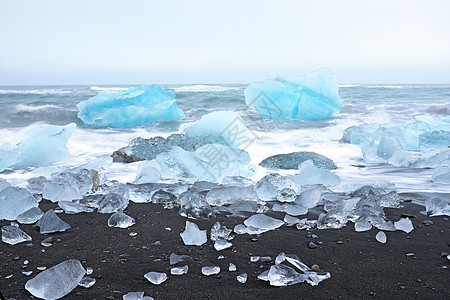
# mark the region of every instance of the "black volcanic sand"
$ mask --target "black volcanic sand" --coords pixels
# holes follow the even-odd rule
[[[441,252],[450,252],[448,217],[429,217],[419,214],[423,207],[408,202],[400,209],[385,209],[390,220],[396,221],[403,215],[411,216],[415,229],[409,234],[400,231],[386,232],[388,239],[386,245],[375,241],[376,229],[365,232],[355,232],[352,223],[339,230],[311,230],[318,238],[308,237],[308,232],[285,226],[258,236],[238,235],[232,240],[233,247],[217,252],[210,241],[200,247],[184,245],[179,235],[184,229],[186,219],[178,215],[178,209],[166,210],[159,205],[130,203],[125,212],[136,219],[136,224],[128,229],[110,228],[106,225],[110,214],[85,213],[73,215],[59,214],[61,218],[73,227],[69,231],[42,236],[34,226],[24,225],[19,226],[33,238],[33,247],[27,247],[25,243],[12,246],[0,242],[0,290],[6,298],[25,299],[33,298],[24,288],[25,283],[39,272],[35,267],[42,266],[51,267],[65,260],[74,258],[82,261],[84,267],[91,267],[95,270],[92,275],[97,281],[93,287],[87,289],[79,286],[63,299],[122,299],[123,295],[131,291],[143,291],[156,299],[359,299],[367,298],[394,299],[450,299],[449,269],[441,268],[450,264],[446,257],[441,257]],[[331,272],[331,278],[321,282],[317,287],[302,283],[286,287],[273,287],[255,277],[270,267],[271,263],[249,263],[249,255],[270,256],[274,259],[281,252],[295,254],[308,265],[318,264],[323,271]],[[170,275],[167,281],[157,286],[150,283],[143,276],[146,272],[154,271],[170,273],[169,256],[172,252],[190,255],[188,275],[176,276]],[[202,229],[209,229],[218,220],[229,228],[243,222],[243,218],[220,216],[206,220],[193,220]],[[201,274],[201,266],[218,265],[222,270],[220,274],[208,277]],[[40,245],[41,240],[51,235],[56,241],[52,246],[46,248]],[[244,272],[249,276],[247,283],[241,285],[235,277]],[[44,211],[56,207],[53,203],[42,201],[40,206]],[[228,265],[232,261],[237,267],[237,272],[228,272]],[[21,271],[33,270],[33,274],[27,278]],[[314,249],[307,247],[311,241],[320,246]],[[423,225],[425,220],[432,220],[433,224],[428,226]],[[271,215],[283,219],[283,214],[271,213]],[[24,259],[29,261],[28,267],[23,268]],[[10,223],[5,221],[0,221],[1,227]],[[134,237],[129,236],[132,231],[138,234]],[[219,260],[218,255],[225,255],[224,259]],[[161,245],[151,245],[160,240]],[[12,273],[11,279],[4,278]]]

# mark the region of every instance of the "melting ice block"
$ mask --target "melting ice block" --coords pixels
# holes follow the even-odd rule
[[[31,237],[19,228],[15,226],[3,226],[1,229],[2,235],[1,240],[2,238],[2,241],[8,244],[13,245],[27,241],[31,241],[32,239]]]
[[[144,296],[144,292],[130,292],[124,295],[123,296],[123,300],[152,300],[155,298],[148,296]]]
[[[17,144],[13,144],[7,143],[0,146],[0,172],[9,167],[34,167],[47,166],[59,161],[64,161],[70,158],[70,153],[66,146],[67,141],[72,135],[76,128],[76,124],[72,123],[65,126],[42,125],[29,129],[24,133],[25,137]]]
[[[298,166],[299,174],[292,177],[292,178],[298,186],[302,186],[316,184],[320,184],[327,187],[336,187],[340,185],[340,180],[339,176],[327,170],[321,169],[315,167],[312,160],[308,160]]]
[[[187,221],[186,220],[185,231],[181,233],[180,234],[180,235],[185,245],[193,245],[200,246],[207,242],[207,235],[206,230],[200,230],[198,226],[194,223]]]
[[[275,200],[279,192],[284,189],[290,189],[294,191],[298,191],[298,187],[293,180],[289,178],[275,173],[272,173],[265,176],[257,182],[254,189],[259,199],[266,201]],[[295,197],[294,199],[287,200],[292,202],[295,201]]]
[[[394,221],[394,225],[396,229],[397,230],[401,230],[407,233],[411,232],[414,228],[412,223],[410,219],[408,218],[401,218],[399,221],[395,222]]]
[[[232,232],[232,230],[227,228],[225,225],[222,225],[218,222],[216,222],[211,229],[210,234],[210,238],[212,241],[223,240],[230,240],[234,237],[230,235]]]
[[[245,226],[255,228],[257,232],[254,233],[261,233],[276,229],[277,228],[281,227],[284,223],[283,221],[273,218],[263,214],[255,214],[250,217],[244,221]]]
[[[19,215],[34,207],[38,207],[38,200],[26,190],[22,188],[9,186],[0,191],[0,220],[4,219],[9,220],[16,220]]]
[[[166,273],[153,272],[149,272],[144,275],[144,276],[147,280],[156,285],[158,285],[162,283],[168,279],[168,277]]]
[[[61,232],[71,228],[71,226],[67,223],[63,221],[58,217],[53,209],[52,209],[48,211],[47,211],[36,224],[40,229],[41,234],[57,232]]]
[[[202,116],[201,119],[185,129],[184,133],[189,136],[193,136],[200,139],[204,139],[206,138],[216,143],[222,144],[231,147],[237,147],[241,144],[248,141],[247,128],[244,122],[237,112],[230,111],[216,111]]]
[[[81,102],[77,106],[79,110],[78,116],[85,124],[97,126],[107,126],[116,128],[138,126],[142,124],[158,121],[169,120],[180,120],[184,118],[185,114],[176,104],[176,95],[174,90],[154,85],[144,85],[137,87],[132,87],[125,91],[113,92],[104,91],[86,101]]]
[[[320,69],[302,77],[286,78],[279,78],[252,83],[245,89],[245,101],[248,106],[257,110],[263,117],[271,119],[294,119],[309,120],[329,118],[333,114],[339,112],[342,106],[342,101],[338,94],[338,84],[333,73],[326,69]]]
[[[58,299],[63,297],[72,291],[79,283],[84,276],[86,272],[79,260],[74,259],[70,259],[48,269],[40,273],[35,277],[27,282],[25,286],[25,289],[37,298],[46,299]]]
[[[296,152],[285,154],[280,154],[268,157],[262,161],[261,161],[259,165],[266,168],[287,169],[298,169],[298,165],[299,165],[308,160],[312,160],[314,164],[317,168],[332,170],[337,168],[334,162],[330,159],[320,154],[312,152]]]
[[[129,216],[122,212],[115,212],[108,220],[108,226],[110,227],[127,228],[135,224],[135,219]]]

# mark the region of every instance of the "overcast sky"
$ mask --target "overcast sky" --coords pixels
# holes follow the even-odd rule
[[[237,0],[217,1],[205,0],[197,1],[167,0],[163,1],[61,0],[20,1],[0,0],[0,85],[21,84],[211,83],[244,83],[279,76],[300,75],[321,67],[327,67],[337,74],[338,80],[343,83],[450,83],[450,0],[430,0],[422,1],[406,0],[282,1],[253,1]]]

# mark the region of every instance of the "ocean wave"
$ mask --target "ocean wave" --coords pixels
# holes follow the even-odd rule
[[[0,95],[18,94],[23,95],[45,95],[54,94],[52,95],[68,94],[74,92],[71,90],[66,90],[50,89],[46,89],[20,90],[4,89],[0,89]]]
[[[406,86],[398,85],[370,85],[365,87],[370,88],[386,88],[397,89],[401,89],[406,88]]]
[[[102,87],[96,86],[92,86],[91,85],[90,90],[101,91],[125,91],[129,88],[123,87]]]
[[[239,88],[235,87],[215,86],[213,85],[193,85],[189,86],[184,86],[173,89],[177,92],[219,92],[224,91],[235,90]]]
[[[340,89],[342,87],[348,88],[346,87],[358,87],[361,85],[353,84],[341,84],[339,85]]]
[[[34,106],[22,104],[19,104],[14,107],[17,113],[18,112],[33,112],[41,110],[55,109],[59,108],[58,106],[54,105],[46,104],[48,105]]]

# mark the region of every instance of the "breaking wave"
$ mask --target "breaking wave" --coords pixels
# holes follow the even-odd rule
[[[58,109],[59,107],[55,105],[50,105],[50,104],[38,106],[34,106],[22,104],[19,104],[14,107],[14,108],[16,112],[34,112],[42,110]]]
[[[125,91],[129,88],[125,87],[102,87],[96,86],[92,86],[88,89],[96,91]]]
[[[74,92],[71,90],[51,89],[41,89],[25,90],[27,89],[22,90],[2,89],[0,89],[0,95],[10,95],[14,94],[27,95],[55,95],[68,94]]]

